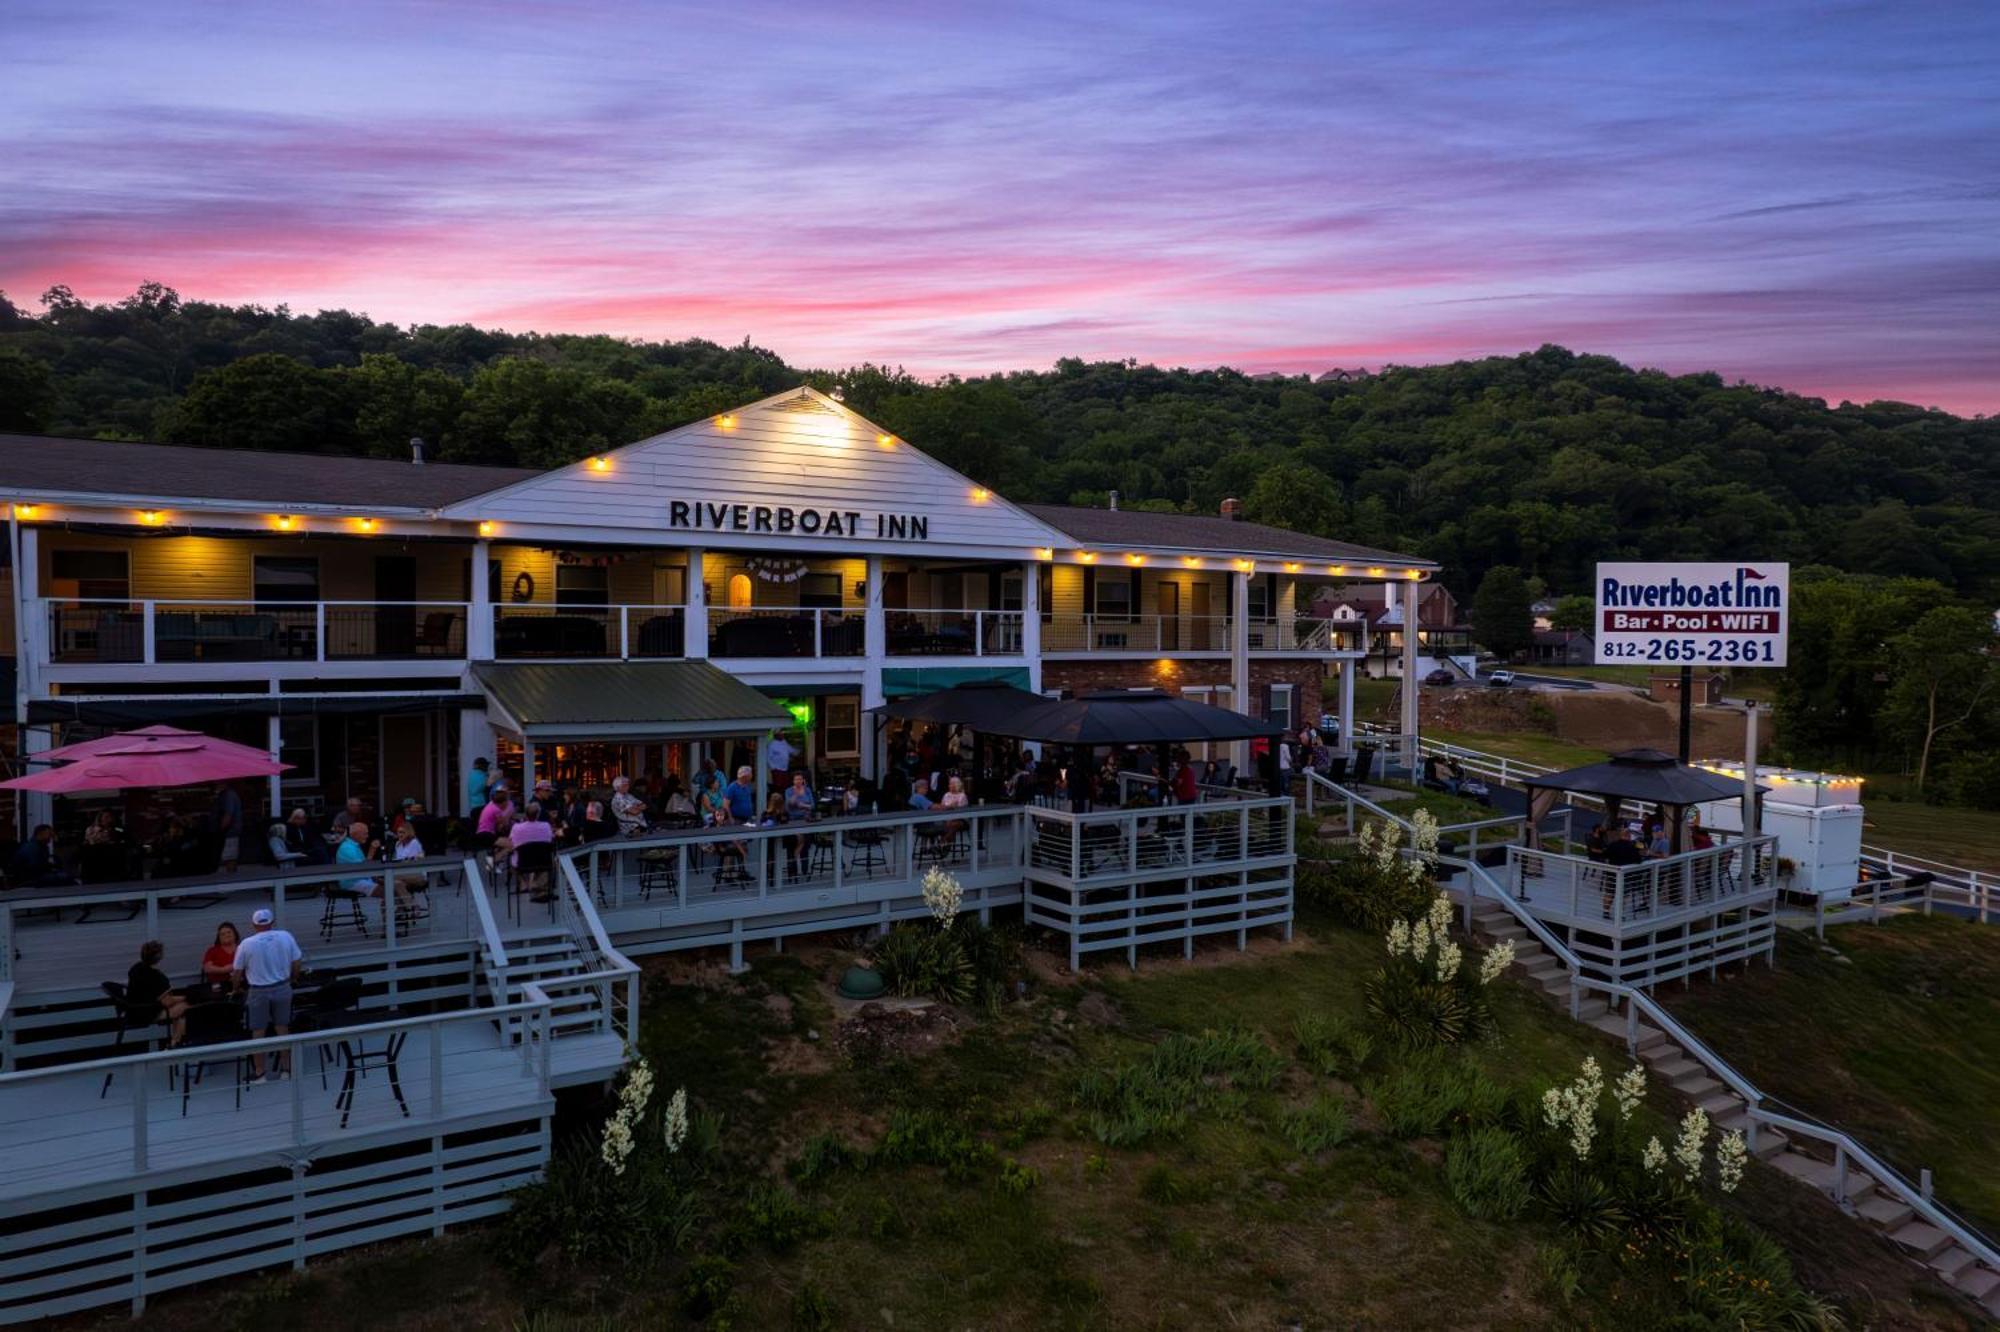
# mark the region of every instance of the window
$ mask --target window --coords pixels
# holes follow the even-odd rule
[[[276,602],[283,603],[320,601],[319,564],[315,557],[295,557],[254,556],[253,561],[253,599],[259,603]]]
[[[317,749],[318,731],[317,718],[306,716],[281,718],[279,723],[280,761],[292,765],[292,770],[283,775],[283,784],[307,786],[318,785]]]
[[[1002,575],[1000,585],[1000,610],[1017,612],[1023,610],[1023,598],[1024,576],[1018,572],[1010,572]]]
[[[859,701],[855,696],[828,697],[824,711],[825,740],[827,757],[852,757],[858,754],[859,718]]]
[[[129,562],[126,552],[106,550],[56,550],[51,553],[51,596],[63,599],[95,599],[124,601],[130,598]]]
[[[1267,720],[1287,731],[1296,729],[1293,701],[1295,687],[1290,683],[1270,685],[1266,712]]]
[[[751,581],[748,575],[743,573],[729,575],[726,586],[727,596],[727,605],[733,609],[750,608],[753,603],[753,590]]]
[[[1131,619],[1133,615],[1133,585],[1125,571],[1103,571],[1096,577],[1095,584],[1096,613],[1100,619]]]
[[[603,566],[558,564],[556,568],[556,602],[558,606],[602,607],[609,605],[609,569]]]
[[[1272,606],[1271,586],[1268,579],[1252,575],[1249,580],[1248,591],[1248,615],[1252,620],[1269,619],[1273,615]]]
[[[841,575],[837,573],[809,573],[802,576],[799,583],[799,603],[801,607],[814,608],[838,608],[842,605],[841,592]]]

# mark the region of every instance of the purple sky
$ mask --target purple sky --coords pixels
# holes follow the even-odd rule
[[[117,298],[148,277],[208,299],[348,307],[385,319],[759,342],[799,364],[900,363],[922,374],[1043,366],[1064,355],[1293,371],[1515,352],[1550,341],[1677,371],[1707,369],[1834,398],[1897,397],[1968,413],[2000,411],[2000,4],[1743,3],[1277,4],[647,3],[612,0],[274,4],[6,0],[0,27],[0,288],[25,305],[58,280],[90,299]]]

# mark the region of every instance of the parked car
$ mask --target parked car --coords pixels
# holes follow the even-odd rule
[[[1510,670],[1494,670],[1488,677],[1488,686],[1504,688],[1512,686],[1515,682],[1515,674]]]
[[[1422,683],[1427,686],[1446,688],[1452,687],[1456,681],[1455,675],[1448,669],[1440,668],[1432,671],[1422,678]]]

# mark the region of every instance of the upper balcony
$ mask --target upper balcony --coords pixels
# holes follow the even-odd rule
[[[1133,614],[1126,615],[1059,613],[1043,616],[1042,651],[1048,657],[1105,656],[1229,656],[1233,650],[1235,622],[1228,616]],[[1363,649],[1363,628],[1360,624],[1312,617],[1259,617],[1244,622],[1248,652],[1254,656],[1359,654]]]
[[[495,658],[503,660],[542,659],[650,659],[688,656],[689,610],[678,605],[553,606],[504,605],[493,607]],[[707,612],[707,657],[718,660],[859,660],[867,654],[867,616],[863,609],[847,607],[711,607]],[[931,609],[896,609],[883,612],[884,655],[891,658],[1019,656],[1023,651],[1024,618],[1020,612]]]
[[[46,662],[55,666],[110,665],[388,662],[465,660],[468,605],[456,602],[327,602],[78,599],[43,601],[47,641]]]

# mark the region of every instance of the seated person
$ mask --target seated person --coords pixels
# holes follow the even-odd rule
[[[397,827],[391,857],[393,862],[406,862],[424,859],[426,852],[412,822],[405,820]],[[396,881],[399,890],[420,891],[428,888],[427,877],[419,871],[408,875],[399,875]]]
[[[683,822],[697,815],[695,804],[681,784],[678,778],[668,778],[665,785],[666,794],[662,803],[662,814],[667,818]]]
[[[783,804],[788,818],[794,821],[803,821],[813,817],[815,809],[814,795],[808,783],[806,775],[803,771],[792,774],[790,783],[783,795]]]
[[[352,796],[347,799],[342,810],[335,815],[331,823],[331,831],[344,835],[352,823],[366,820],[366,812],[364,803],[359,796]]]
[[[126,999],[130,1021],[135,1024],[163,1020],[169,1022],[173,1042],[178,1043],[185,1034],[186,999],[172,990],[170,980],[157,966],[164,954],[163,945],[156,940],[142,944],[138,961],[130,968],[126,985]]]
[[[618,831],[615,821],[609,818],[601,801],[593,800],[586,803],[581,828],[582,841],[592,843],[616,836]]]
[[[540,802],[530,801],[523,809],[521,819],[512,826],[509,834],[510,862],[518,873],[520,869],[519,850],[524,846],[540,843],[553,845],[554,829],[547,819]],[[535,872],[535,882],[524,882],[523,886],[530,889],[532,900],[542,903],[553,899],[552,887],[542,872]]]
[[[758,826],[770,827],[786,823],[789,819],[784,798],[781,793],[774,791],[768,797]]]
[[[505,837],[516,814],[505,781],[495,781],[490,785],[488,803],[480,810],[476,825],[474,844],[478,850],[499,850],[497,843]]]
[[[647,811],[644,800],[632,792],[632,783],[630,778],[622,774],[614,778],[612,786],[613,793],[610,805],[610,811],[624,836],[637,836],[643,834],[646,828]]]
[[[230,984],[235,965],[235,958],[241,935],[233,924],[225,921],[218,925],[213,944],[203,952],[201,964],[202,978],[211,985],[227,989]]]
[[[347,865],[371,863],[379,857],[382,848],[379,841],[370,840],[369,827],[365,821],[352,820],[335,854],[335,863]],[[349,891],[375,897],[382,897],[384,876],[354,878],[343,883]],[[414,906],[401,882],[395,882],[395,895],[398,909],[407,912]]]
[[[938,802],[940,807],[950,809],[963,809],[968,807],[969,799],[961,776],[953,775],[948,780],[947,790]],[[964,832],[969,826],[969,820],[957,818],[946,822],[944,826],[946,833],[954,837]]]
[[[17,848],[8,868],[9,882],[16,887],[59,886],[75,883],[74,879],[59,866],[54,851],[54,829],[49,823],[36,826],[30,837]]]
[[[908,807],[915,810],[924,811],[931,809],[935,804],[930,795],[930,784],[920,776],[912,782],[908,803]]]
[[[719,781],[700,788],[697,800],[697,813],[704,825],[709,826],[728,821],[728,804],[724,794],[725,788]]]
[[[302,849],[294,850],[288,837],[286,824],[274,822],[268,826],[266,842],[269,862],[281,869],[307,864],[307,853]]]
[[[115,813],[107,809],[99,812],[86,829],[83,840],[86,847],[121,845],[125,840],[124,830],[118,826]]]
[[[843,790],[841,798],[841,809],[843,813],[851,815],[861,812],[863,801],[858,779],[850,779]]]

